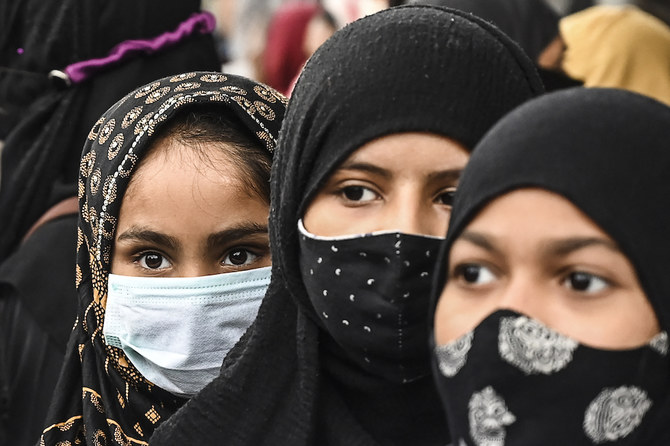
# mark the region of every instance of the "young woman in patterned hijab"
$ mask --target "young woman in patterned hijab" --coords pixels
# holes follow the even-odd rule
[[[155,428],[218,373],[224,357],[254,318],[269,281],[270,263],[267,229],[269,206],[269,173],[286,99],[270,88],[241,77],[212,72],[194,72],[161,79],[133,91],[108,110],[92,129],[83,150],[79,179],[80,214],[77,249],[76,283],[79,296],[79,311],[41,444],[147,444]]]
[[[439,269],[447,281],[435,310],[434,329],[436,376],[455,445],[666,445],[670,440],[670,367],[667,332],[670,328],[670,237],[667,229],[670,157],[666,144],[670,137],[670,108],[659,102],[625,90],[575,89],[539,98],[518,108],[497,124],[477,146],[460,184],[447,239],[448,248]]]

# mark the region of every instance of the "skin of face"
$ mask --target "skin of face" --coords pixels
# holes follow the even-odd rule
[[[199,148],[204,154],[173,140],[164,140],[159,142],[136,171],[123,198],[114,243],[111,272],[118,275],[164,277],[192,277],[247,270],[271,265],[267,227],[269,204],[245,188],[240,178],[241,173],[230,161],[219,143],[205,143]]]
[[[537,61],[536,61],[539,66],[548,70],[562,72],[562,63],[566,48],[565,43],[560,35],[558,35],[549,43],[538,57]]]
[[[443,237],[446,232],[454,193],[461,173],[469,158],[469,152],[459,143],[449,138],[433,134],[412,132],[387,135],[365,144],[352,153],[330,176],[308,207],[303,218],[304,227],[312,233],[321,236],[333,236],[359,234],[385,230],[393,230],[405,233]]]
[[[336,30],[321,16],[317,15],[310,20],[306,29],[303,41],[303,51],[307,57],[311,56]]]
[[[473,219],[453,245],[449,257],[448,280],[439,300],[435,316],[435,340],[438,345],[447,344],[471,330],[490,314],[501,309],[514,310],[536,319],[560,333],[592,347],[604,349],[623,349],[640,347],[661,330],[655,313],[640,284],[634,267],[612,239],[574,205],[562,196],[545,190],[532,188],[513,191],[493,200]]]

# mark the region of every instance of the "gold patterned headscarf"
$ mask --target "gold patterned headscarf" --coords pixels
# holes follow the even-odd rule
[[[560,33],[566,45],[562,66],[567,75],[584,82],[585,87],[608,87],[625,89],[649,96],[670,105],[670,27],[660,20],[633,6],[596,6],[566,17],[560,21]]]
[[[148,382],[135,368],[120,349],[107,345],[102,334],[112,247],[122,199],[136,166],[158,134],[157,130],[172,119],[179,110],[207,104],[217,104],[235,114],[269,152],[273,154],[287,100],[271,88],[242,77],[218,73],[192,72],[158,80],[130,93],[109,109],[93,127],[84,146],[79,173],[78,188],[80,216],[78,226],[76,280],[79,302],[78,316],[69,343],[64,365],[40,444],[49,445],[99,444],[108,445],[146,445],[155,428],[186,401]]]

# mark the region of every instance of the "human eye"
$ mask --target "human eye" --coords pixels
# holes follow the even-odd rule
[[[452,271],[452,278],[468,285],[477,285],[475,286],[485,285],[491,283],[497,279],[496,275],[490,268],[480,264],[474,263],[465,263],[457,265]]]
[[[453,203],[456,192],[456,187],[450,187],[441,191],[437,196],[435,200],[438,204],[444,205],[449,207],[453,206]]]
[[[611,283],[606,279],[594,274],[582,271],[576,271],[568,274],[562,281],[562,285],[569,289],[579,292],[586,293],[597,293],[611,287]]]
[[[349,185],[337,190],[341,197],[350,202],[360,203],[364,203],[372,201],[378,199],[379,195],[371,189],[367,187],[360,185]]]
[[[172,265],[168,258],[162,254],[158,252],[154,251],[147,251],[137,255],[133,261],[142,268],[155,271],[163,270],[171,267]]]
[[[261,256],[247,249],[243,248],[234,248],[227,253],[224,258],[222,263],[225,265],[238,266],[245,266],[250,264],[257,260]]]

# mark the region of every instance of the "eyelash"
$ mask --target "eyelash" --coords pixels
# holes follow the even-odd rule
[[[560,282],[561,285],[574,292],[586,294],[596,294],[607,289],[615,286],[614,282],[597,274],[577,269],[573,269],[562,275]],[[582,290],[578,289],[573,286],[568,286],[573,284],[569,284],[570,280],[575,278],[576,275],[581,275],[583,279],[585,275],[589,282],[589,287],[592,285],[594,280],[601,282],[601,288],[594,291]]]
[[[453,280],[457,280],[466,286],[475,287],[486,285],[492,281],[498,278],[497,274],[493,268],[482,263],[470,262],[462,263],[455,266],[450,274],[450,278]],[[468,281],[465,277],[468,272],[468,268],[478,268],[477,275],[479,280],[479,276],[483,271],[487,271],[490,276],[489,280],[483,284],[479,284]]]
[[[168,256],[155,249],[148,250],[144,250],[139,252],[132,257],[133,263],[143,270],[153,271],[154,272],[163,271],[167,269],[172,266],[172,262]],[[159,255],[163,260],[163,261],[167,261],[170,265],[168,267],[158,268],[149,268],[151,267],[141,265],[140,263],[142,259],[151,254]],[[146,258],[145,261],[146,264]]]
[[[347,185],[337,188],[334,193],[348,203],[354,203],[358,205],[372,201],[379,198],[381,194],[380,194],[370,187],[362,185],[352,184],[354,185]],[[439,204],[450,207],[453,206],[453,202],[456,191],[456,187],[448,187],[439,192],[434,199]],[[365,200],[359,199],[358,200],[352,199],[347,196],[347,192],[351,192],[355,189],[361,189],[363,194],[369,192],[375,195],[374,198]],[[440,198],[446,194],[449,195],[448,203],[439,202]]]
[[[446,194],[449,194],[449,203],[438,203],[449,207],[453,206],[453,203],[457,189],[454,185],[454,187],[450,187],[446,188],[438,193],[435,200],[439,200],[440,197]]]
[[[350,205],[361,205],[380,198],[381,194],[380,194],[372,188],[368,186],[359,184],[348,184],[337,188],[334,192],[335,195],[343,200]],[[356,200],[352,199],[347,196],[347,192],[352,192],[356,189],[362,190],[362,194],[365,194],[367,192],[374,194],[375,196],[374,198],[365,200]]]
[[[562,286],[571,291],[581,294],[596,294],[616,286],[614,282],[597,274],[577,269],[572,269],[561,274],[559,282]],[[450,279],[457,280],[466,286],[473,287],[479,287],[487,285],[498,278],[494,268],[481,263],[476,263],[472,262],[459,264],[455,266],[450,274]],[[585,289],[580,289],[573,283],[569,282],[575,279],[580,275],[582,279],[586,279],[588,282]],[[475,283],[479,278],[484,271],[486,283]],[[465,277],[470,273],[476,273],[478,277],[469,280]],[[478,271],[467,271],[475,267]],[[594,284],[598,288],[589,290]]]
[[[236,246],[226,250],[222,256],[221,265],[228,267],[242,267],[247,266],[254,263],[267,254],[270,248],[253,247],[243,246]],[[232,253],[243,251],[255,257],[248,263],[245,262],[241,264],[237,265],[233,263],[226,263],[226,259],[229,259]]]

